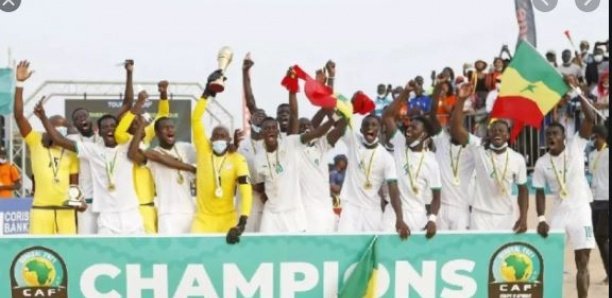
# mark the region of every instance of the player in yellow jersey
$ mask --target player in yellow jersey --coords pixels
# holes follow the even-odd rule
[[[143,220],[145,232],[150,234],[157,233],[157,212],[154,205],[155,189],[153,179],[149,170],[146,166],[134,164],[133,171],[134,185],[140,204],[140,210]],[[124,114],[119,123],[115,132],[115,137],[118,144],[124,144],[130,141],[134,133],[136,128],[133,121],[136,114],[139,114],[144,103],[146,96],[138,107],[138,101],[131,109]],[[158,83],[158,90],[160,93],[160,99],[156,119],[160,117],[167,117],[169,114],[169,105],[167,91],[168,85],[168,81],[162,81]],[[126,82],[126,97],[133,96],[133,84],[132,80],[133,64],[126,63],[126,69],[127,73]],[[145,146],[149,145],[155,135],[153,121],[145,128],[145,135],[142,142]],[[139,98],[146,95],[146,93],[139,93]],[[124,101],[124,105],[132,103],[130,101]]]
[[[75,154],[54,145],[48,135],[44,133],[33,131],[31,126],[23,111],[23,85],[32,73],[29,69],[29,62],[21,61],[17,67],[16,74],[17,84],[15,93],[14,110],[14,116],[20,132],[30,151],[30,156],[35,185],[34,199],[30,216],[30,234],[77,234],[75,208],[63,205],[68,198],[68,192],[69,184],[78,184],[78,160]],[[67,131],[64,118],[60,116],[54,116],[50,120],[57,130],[65,135]],[[84,203],[83,208],[88,207]]]
[[[228,129],[222,126],[218,126],[213,129],[210,140],[201,121],[209,101],[217,95],[209,88],[209,83],[222,76],[221,71],[215,71],[209,76],[206,89],[201,97],[197,102],[191,120],[197,163],[197,193],[196,214],[192,226],[192,233],[215,233],[228,232],[227,241],[232,244],[239,241],[238,237],[244,230],[252,206],[252,189],[248,178],[249,174],[248,167],[246,160],[240,153],[227,152],[231,138]],[[241,197],[240,216],[238,220],[234,200],[236,187],[240,193]]]

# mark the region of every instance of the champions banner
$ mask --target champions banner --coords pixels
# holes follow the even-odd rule
[[[271,236],[254,236],[244,235],[238,245],[226,245],[224,236],[149,237],[80,237],[30,238],[13,236],[0,238],[0,297],[94,297],[98,298],[181,297],[334,297],[372,240],[373,235],[340,235],[318,236],[301,235]],[[397,235],[380,235],[377,240],[378,278],[377,297],[562,297],[563,281],[564,235],[558,232],[550,234],[546,239],[532,233],[520,235],[510,234],[464,233],[439,234],[429,241],[421,233],[401,242]]]

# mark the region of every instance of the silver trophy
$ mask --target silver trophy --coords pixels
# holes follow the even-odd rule
[[[82,192],[78,185],[70,185],[68,191],[68,199],[69,200],[65,201],[65,205],[72,207],[80,207],[83,205],[84,201],[84,197]]]

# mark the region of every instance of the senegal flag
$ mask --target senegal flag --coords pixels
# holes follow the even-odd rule
[[[539,129],[544,117],[569,90],[560,73],[550,64],[527,42],[520,41],[514,57],[508,66],[502,74],[500,91],[491,113],[491,118],[504,118],[513,120],[514,124],[511,135],[511,140],[515,140],[522,128],[526,124]]]
[[[377,237],[376,235],[369,245],[352,273],[344,284],[338,295],[339,298],[359,298],[363,297],[367,298],[371,298],[375,297],[376,291],[377,267],[376,242]]]

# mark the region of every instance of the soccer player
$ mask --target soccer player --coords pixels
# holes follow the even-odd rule
[[[244,230],[251,210],[252,198],[252,188],[249,182],[249,171],[247,163],[244,157],[238,153],[228,152],[229,144],[231,139],[228,129],[222,126],[213,127],[212,135],[209,140],[202,122],[202,118],[209,100],[213,100],[216,94],[208,88],[209,84],[222,76],[221,70],[217,70],[208,77],[207,85],[202,96],[197,102],[192,114],[191,122],[197,161],[197,193],[196,214],[192,226],[192,233],[227,233],[227,243],[236,243]],[[234,195],[237,188],[240,193],[241,199],[240,215],[238,219],[234,202]]]
[[[389,142],[393,145],[393,155],[395,162],[396,172],[400,173],[398,186],[400,198],[402,202],[402,215],[410,230],[421,230],[425,229],[427,238],[433,237],[436,232],[436,217],[440,208],[440,190],[441,186],[439,166],[434,154],[426,149],[424,144],[432,133],[433,129],[428,119],[421,116],[412,117],[410,122],[404,131],[399,131],[396,122],[396,117],[399,113],[402,103],[407,101],[411,91],[413,91],[414,82],[411,81],[396,99],[385,110],[383,114],[383,121]],[[389,208],[385,208],[385,216],[384,229],[393,231],[395,219]],[[427,192],[431,192],[432,198],[429,216],[425,207]]]
[[[82,235],[97,234],[97,220],[98,214],[94,212],[91,206],[93,198],[93,185],[89,162],[86,160],[80,160],[78,176],[79,186],[85,199],[86,204],[88,204],[88,208],[84,212],[80,212],[77,214],[78,220],[78,233]],[[66,137],[73,141],[88,142],[103,145],[102,138],[93,132],[93,127],[89,112],[86,108],[78,108],[73,111],[71,116],[72,122],[78,133],[69,135]]]
[[[593,128],[593,135],[595,150],[589,154],[589,169],[592,175],[592,189],[594,201],[591,205],[592,209],[592,216],[595,239],[598,246],[606,273],[606,277],[603,283],[608,283],[609,271],[609,177],[609,150],[607,142],[608,134],[606,126],[598,125]]]
[[[442,82],[437,84],[433,92],[433,106],[429,115],[429,120],[432,124],[433,128],[433,135],[431,139],[436,149],[435,154],[437,160],[440,166],[440,173],[442,185],[442,191],[440,195],[441,201],[441,205],[437,220],[437,227],[441,230],[465,230],[469,227],[470,213],[469,207],[470,203],[470,188],[475,166],[474,156],[467,146],[474,146],[478,146],[481,142],[480,138],[472,134],[469,134],[467,145],[463,146],[450,136],[448,129],[442,129],[436,114],[441,94],[442,86],[446,83]]]
[[[508,147],[510,128],[508,123],[502,120],[493,121],[489,127],[486,144],[480,145],[469,141],[470,135],[463,126],[464,117],[463,106],[466,100],[474,90],[465,82],[460,88],[456,105],[451,116],[451,136],[460,146],[466,146],[474,157],[477,187],[472,204],[472,210],[469,228],[473,230],[512,230],[518,233],[524,233],[527,228],[526,218],[528,206],[528,199],[526,161],[522,155]],[[515,200],[511,192],[513,183],[518,186],[518,194]]]
[[[191,192],[190,182],[193,181],[194,176],[190,169],[195,169],[191,164],[195,164],[195,151],[192,145],[188,143],[175,141],[175,126],[171,119],[166,117],[158,118],[154,125],[159,144],[156,148],[140,152],[139,148],[140,140],[144,137],[145,121],[140,121],[130,145],[129,153],[133,161],[139,164],[146,164],[153,176],[156,194],[156,204],[158,212],[158,233],[163,234],[186,234],[191,230],[195,209],[194,201]],[[161,154],[175,159],[184,165],[182,169],[172,168],[157,162],[151,162],[156,158],[150,154]]]
[[[331,128],[333,122],[329,121],[315,129],[299,135],[290,135],[280,139],[277,119],[267,117],[262,124],[262,128],[264,149],[256,157],[256,175],[253,179],[255,189],[263,193],[265,203],[261,221],[260,232],[270,233],[305,232],[307,227],[300,186],[300,179],[305,177],[299,177],[302,155],[305,145],[322,136]]]
[[[75,207],[64,206],[64,202],[68,199],[68,185],[78,183],[78,160],[74,154],[63,149],[46,134],[34,131],[31,126],[23,111],[23,95],[24,83],[31,75],[28,61],[21,61],[16,68],[16,85],[14,107],[14,116],[20,133],[29,149],[32,169],[36,186],[32,208],[30,214],[30,234],[77,234]],[[67,130],[64,117],[59,116],[53,116],[49,127],[55,134],[59,130],[62,134],[66,134]]]
[[[566,142],[564,126],[556,122],[549,125],[545,132],[548,152],[536,161],[533,177],[533,185],[536,190],[536,206],[539,224],[536,231],[544,237],[548,235],[549,226],[544,216],[545,212],[545,195],[544,189],[547,185],[553,194],[550,226],[554,229],[563,229],[567,235],[574,251],[577,270],[576,281],[578,297],[582,298],[588,296],[589,280],[589,272],[588,267],[590,251],[595,245],[591,215],[590,203],[593,199],[585,174],[585,150],[592,132],[594,121],[593,112],[587,107],[588,103],[582,97],[581,102],[581,108],[585,117],[578,132],[570,141]]]
[[[391,205],[396,215],[395,228],[401,238],[407,238],[410,231],[404,220],[397,182],[395,164],[392,156],[378,141],[378,136],[381,124],[379,118],[373,115],[368,115],[362,120],[360,134],[356,134],[350,124],[344,134],[343,139],[347,147],[348,164],[344,184],[341,191],[340,197],[342,204],[342,210],[338,227],[338,232],[374,232],[382,230],[382,217],[381,198],[378,193],[384,183],[388,184]]]
[[[145,232],[149,234],[153,234],[157,232],[157,211],[154,204],[155,190],[154,182],[149,169],[145,166],[135,164],[133,169],[134,173],[134,185],[139,201],[140,207],[139,207],[144,223]],[[122,116],[115,132],[115,136],[119,144],[127,144],[131,139],[136,127],[133,121],[136,115],[141,113],[142,105],[138,107],[134,106]],[[169,116],[169,105],[167,89],[168,85],[168,81],[160,81],[158,84],[158,90],[160,94],[160,99],[158,103],[158,111],[156,119]],[[154,121],[149,124],[145,130],[145,135],[142,141],[144,147],[148,147],[155,135],[154,128]],[[128,75],[126,82],[126,98],[129,94],[133,94],[133,86],[131,76],[133,69],[129,67],[126,67]],[[148,97],[147,93],[140,91],[138,96],[144,96]]]

